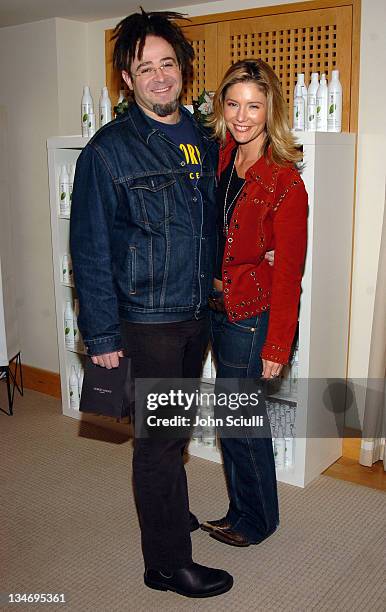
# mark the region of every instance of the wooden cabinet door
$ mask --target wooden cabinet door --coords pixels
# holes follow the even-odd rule
[[[218,24],[214,23],[213,24],[193,25],[183,26],[182,29],[185,35],[192,44],[195,52],[195,58],[193,64],[193,70],[186,80],[182,93],[182,104],[192,104],[192,100],[197,99],[201,92],[205,89],[208,91],[214,91],[218,84],[218,55],[217,32]]]
[[[292,123],[293,103],[293,94],[297,72],[304,72],[306,84],[310,81],[311,72],[325,73],[329,80],[332,69],[339,69],[343,92],[342,131],[350,131],[350,94],[352,59],[352,5],[333,8],[301,11],[290,13],[247,18],[218,23],[219,80],[230,65],[241,59],[250,58],[260,58],[269,63],[280,79],[284,96],[288,104],[290,119]]]

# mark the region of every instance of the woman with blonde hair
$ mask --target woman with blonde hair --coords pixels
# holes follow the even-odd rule
[[[242,60],[230,67],[215,94],[212,127],[221,144],[218,173],[219,244],[213,297],[210,301],[212,347],[217,361],[217,378],[276,378],[289,360],[297,325],[299,301],[306,246],[307,218],[307,195],[303,182],[295,165],[302,157],[289,128],[286,106],[278,78],[268,64],[260,60]],[[222,437],[221,442],[230,503],[225,518],[203,523],[201,527],[216,539],[233,546],[246,546],[259,543],[276,530],[279,520],[275,468],[271,438],[245,436]],[[266,259],[266,253],[274,248],[274,266]]]

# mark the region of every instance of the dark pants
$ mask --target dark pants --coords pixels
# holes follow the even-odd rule
[[[187,483],[183,459],[183,453],[188,439],[152,439],[137,438],[134,443],[133,471],[135,495],[141,530],[142,544],[145,567],[156,569],[174,569],[189,565],[192,561],[192,552],[189,523],[189,509]],[[205,319],[163,324],[137,324],[121,321],[125,353],[132,359],[132,375],[136,378],[200,378],[203,356],[209,340],[209,321]]]
[[[237,438],[222,437],[221,443],[224,467],[227,481],[230,504],[226,515],[234,530],[246,536],[250,542],[257,543],[269,536],[276,528],[279,522],[276,476],[271,437],[253,437],[247,433]],[[217,364],[217,379],[253,378],[260,379],[262,371],[262,361],[260,355],[266,336],[268,325],[268,311],[249,319],[230,323],[224,313],[211,312],[211,341]]]

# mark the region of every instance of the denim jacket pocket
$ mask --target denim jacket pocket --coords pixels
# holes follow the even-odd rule
[[[144,225],[156,227],[172,219],[175,213],[175,201],[174,192],[176,180],[171,174],[163,175],[144,176],[133,178],[128,184],[129,195],[133,208],[132,213],[136,221]]]

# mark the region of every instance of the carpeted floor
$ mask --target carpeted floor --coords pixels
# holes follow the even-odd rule
[[[189,600],[173,594],[149,590],[143,586],[139,531],[133,501],[129,466],[132,450],[131,442],[108,432],[101,436],[100,431],[88,426],[80,433],[78,421],[61,416],[59,401],[27,389],[24,398],[17,398],[13,418],[0,413],[1,483],[0,534],[1,609],[57,610],[62,608],[76,612],[173,611],[207,610],[212,611],[343,611],[385,610],[386,498],[385,493],[322,476],[304,490],[280,484],[281,526],[277,533],[259,546],[239,549],[220,544],[200,530],[192,535],[195,561],[223,568],[234,574],[235,585],[229,593],[209,600]],[[187,463],[191,508],[202,519],[220,518],[226,507],[226,493],[221,466],[195,458]],[[5,606],[4,594],[9,592],[44,593],[64,593],[67,604]],[[5,406],[5,396],[0,388],[0,405]]]

